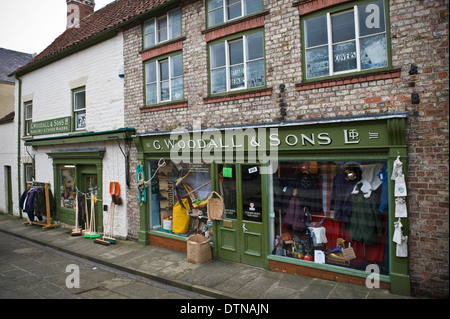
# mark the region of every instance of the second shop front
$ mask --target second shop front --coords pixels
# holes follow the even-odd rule
[[[273,270],[365,284],[369,272],[376,275],[377,283],[398,293],[409,294],[409,275],[407,255],[401,254],[392,237],[400,225],[404,234],[408,233],[408,221],[406,213],[399,218],[394,189],[395,181],[392,177],[394,163],[402,163],[406,158],[405,121],[407,113],[394,113],[382,115],[232,127],[143,133],[134,137],[140,163],[138,167],[142,181],[141,196],[141,242],[186,252],[186,238],[195,233],[210,238],[214,257],[253,265]],[[221,218],[212,219],[206,206],[201,203],[210,198],[222,198],[224,206]],[[179,212],[185,217],[180,228]]]

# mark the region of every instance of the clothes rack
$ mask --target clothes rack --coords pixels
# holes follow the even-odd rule
[[[52,223],[50,207],[50,203],[49,190],[50,184],[47,183],[33,182],[29,184],[28,183],[28,188],[35,187],[45,188],[44,189],[45,193],[46,213],[46,217],[47,219],[45,223],[43,222],[33,221],[27,220],[29,221],[23,223],[25,226],[30,224],[42,226],[42,230],[45,230],[50,228],[54,228],[58,226],[58,224],[54,224]]]

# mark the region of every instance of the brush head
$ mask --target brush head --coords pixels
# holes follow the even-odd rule
[[[123,202],[120,196],[115,195],[111,195],[113,203],[116,205],[122,205],[123,203]]]

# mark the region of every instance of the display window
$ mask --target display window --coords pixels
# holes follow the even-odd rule
[[[75,207],[76,184],[75,183],[76,179],[75,176],[75,166],[66,165],[61,167],[60,177],[61,179],[60,183],[60,187],[61,207],[66,208],[70,208],[74,209]]]
[[[389,274],[388,240],[388,182],[386,161],[280,161],[278,169],[273,176],[273,198],[275,214],[274,222],[273,249],[271,253],[275,255],[318,263],[350,268],[364,271],[369,264],[378,264],[381,274]]]
[[[211,182],[211,164],[192,164],[182,163],[176,164],[171,161],[166,162],[166,166],[158,166],[159,161],[150,161],[150,171],[152,177],[150,189],[150,215],[151,229],[157,231],[185,237],[195,234],[201,234],[207,237],[212,237],[212,222],[208,222],[207,209],[207,201],[210,197],[212,193]]]

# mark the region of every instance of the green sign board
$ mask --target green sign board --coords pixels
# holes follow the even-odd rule
[[[71,132],[71,117],[63,117],[65,118],[60,118],[31,123],[30,131],[30,135],[39,135],[52,134],[66,132]]]

